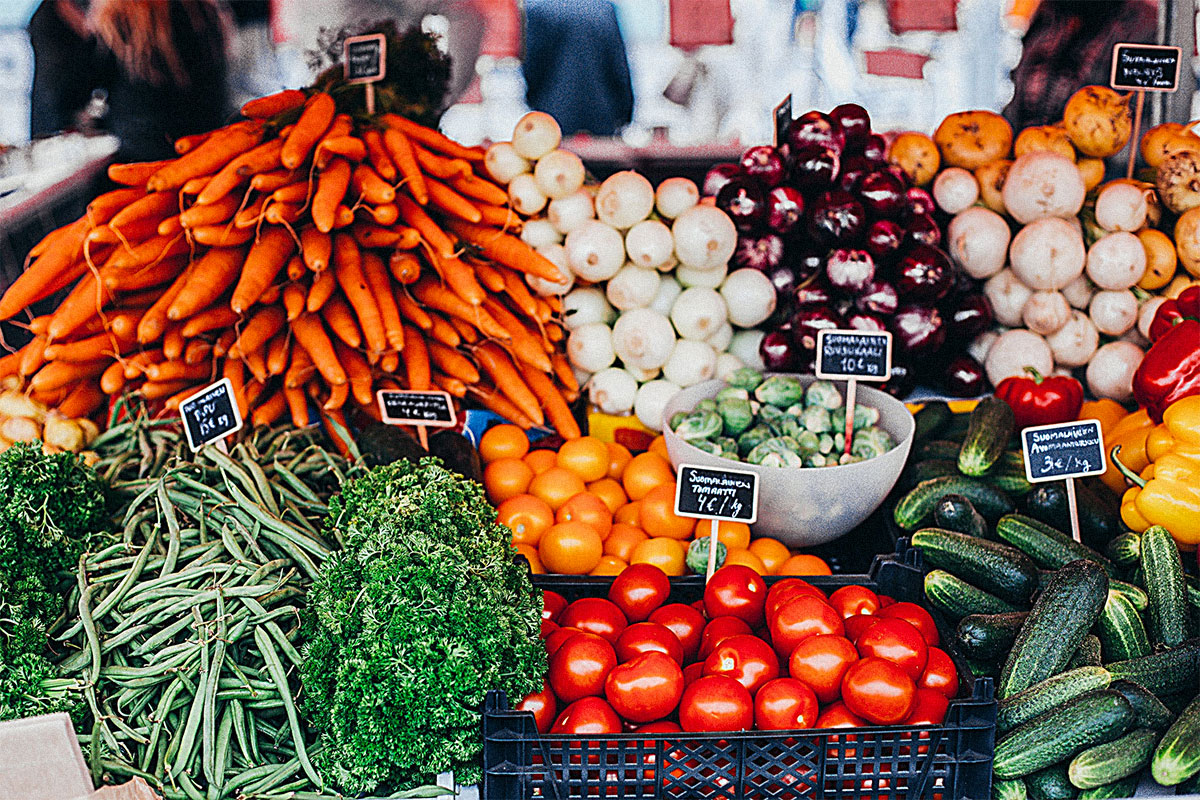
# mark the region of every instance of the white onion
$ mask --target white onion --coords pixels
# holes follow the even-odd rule
[[[1045,336],[1057,332],[1071,317],[1071,308],[1065,297],[1058,291],[1039,291],[1032,294],[1022,309],[1022,321],[1027,328],[1036,333]]]
[[[1137,236],[1132,233],[1123,231],[1110,234],[1096,241],[1089,250],[1087,256],[1087,275],[1101,289],[1127,289],[1133,286],[1143,277],[1146,267],[1146,257],[1145,250]]]
[[[661,372],[661,368],[646,369],[642,369],[628,365],[623,368],[636,379],[639,384],[644,383],[648,381],[653,380],[659,376]]]
[[[989,380],[994,387],[1007,377],[1023,375],[1026,366],[1032,367],[1045,376],[1050,374],[1055,366],[1050,348],[1043,337],[1031,331],[1019,328],[1006,331],[991,345],[985,360],[985,369]]]
[[[1159,307],[1167,301],[1168,297],[1156,296],[1143,303],[1139,311],[1139,315],[1137,324],[1140,332],[1143,336],[1148,338],[1150,327]]]
[[[705,341],[719,354],[726,351],[732,339],[734,332],[733,327],[728,321],[721,326]]]
[[[563,318],[565,327],[569,330],[591,323],[601,323],[609,325],[617,315],[608,302],[603,291],[594,287],[580,287],[571,291],[563,299]]]
[[[1016,277],[1011,269],[1004,269],[988,280],[984,285],[984,292],[991,304],[996,321],[1000,324],[1009,327],[1021,326],[1024,306],[1032,295],[1032,290]]]
[[[588,221],[595,219],[593,200],[591,194],[585,189],[581,189],[562,198],[557,198],[549,202],[547,213],[547,217],[552,226],[560,233],[565,235],[570,233]]]
[[[647,218],[653,209],[655,196],[653,187],[645,177],[635,171],[624,171],[615,173],[606,179],[600,186],[595,199],[597,218],[606,223],[620,229],[626,229]]]
[[[563,277],[558,283],[529,273],[526,274],[526,283],[540,296],[564,295],[574,287],[575,277],[568,263],[565,248],[560,244],[553,244],[540,247],[535,250],[556,265]]]
[[[1078,310],[1073,310],[1067,323],[1056,332],[1047,338],[1053,358],[1058,365],[1069,367],[1086,365],[1098,346],[1099,334],[1091,319],[1084,313]]]
[[[1103,290],[1094,294],[1089,307],[1089,314],[1099,332],[1109,336],[1120,336],[1133,329],[1138,319],[1138,300],[1129,290]]]
[[[535,249],[549,245],[561,243],[563,237],[547,219],[532,219],[525,222],[522,229],[521,239]]]
[[[1082,237],[1076,227],[1066,220],[1055,217],[1048,217],[1036,220],[1022,228],[1012,240],[1009,254],[1012,270],[1020,280],[1032,289],[1061,289],[1066,286],[1083,272],[1086,256]]]
[[[730,322],[740,327],[752,327],[766,320],[775,311],[777,299],[775,288],[768,277],[761,271],[749,268],[743,268],[730,273],[721,285],[720,292],[726,302]]]
[[[547,198],[538,186],[533,175],[526,173],[514,177],[508,187],[508,196],[513,209],[525,216],[532,216],[538,213],[546,206]]]
[[[613,306],[622,311],[637,308],[649,307],[656,296],[661,280],[660,274],[655,269],[645,269],[633,264],[626,264],[607,282],[606,297]]]
[[[644,220],[631,227],[625,237],[625,246],[630,261],[640,267],[655,269],[672,260],[674,249],[674,240],[670,230],[665,224],[657,220]]]
[[[731,219],[722,211],[714,206],[700,204],[682,213],[672,224],[676,256],[684,266],[697,270],[713,270],[725,265],[733,254],[737,243],[737,231]]]
[[[619,231],[601,222],[593,220],[586,222],[567,235],[565,245],[568,262],[573,272],[579,277],[587,281],[595,283],[607,280],[613,277],[625,262],[624,241]]]
[[[667,317],[653,310],[644,308],[630,310],[620,315],[613,327],[612,334],[613,347],[623,363],[642,369],[654,369],[664,365],[672,352],[676,338],[671,322]]]
[[[684,289],[672,275],[663,275],[654,299],[649,307],[664,315],[668,315],[675,300]]]
[[[584,165],[578,156],[566,150],[556,149],[538,160],[534,170],[535,179],[539,188],[548,198],[555,199],[567,196],[579,190],[583,185],[585,174]]]
[[[616,356],[612,334],[608,326],[602,323],[589,323],[578,327],[571,331],[567,341],[567,354],[572,364],[593,373],[607,368],[614,363]]]
[[[718,353],[715,377],[722,380],[726,379],[732,372],[745,366],[744,362],[737,356],[731,353]]]
[[[1137,231],[1145,224],[1148,210],[1145,192],[1140,187],[1124,182],[1113,182],[1102,188],[1098,193],[1095,205],[1095,218],[1098,225],[1108,231]]]
[[[957,214],[973,206],[979,197],[979,187],[978,182],[972,173],[960,167],[951,167],[941,172],[933,183],[932,195],[940,208],[948,214]]]
[[[949,252],[956,263],[971,277],[982,280],[990,277],[1002,270],[1006,262],[1011,235],[1008,223],[999,214],[985,207],[978,206],[969,208],[956,215],[950,222],[947,233]]]
[[[1081,174],[1072,160],[1060,154],[1047,151],[1034,151],[1022,155],[1015,160],[1008,171],[1001,193],[1006,210],[1018,222],[1025,224],[1047,217],[1074,217],[1080,210],[1085,199],[1086,189]]]
[[[712,346],[705,342],[682,339],[677,341],[671,355],[663,367],[663,376],[668,380],[682,387],[686,387],[712,379],[715,373],[717,356]]]
[[[512,144],[518,154],[530,160],[540,159],[558,147],[561,141],[561,128],[555,119],[545,112],[532,111],[521,117],[514,128],[512,139]]]
[[[696,184],[692,180],[682,177],[672,177],[661,182],[655,192],[655,203],[658,213],[665,218],[674,219],[699,202],[699,191]]]
[[[1086,375],[1088,388],[1096,397],[1112,399],[1122,403],[1132,397],[1132,378],[1143,357],[1143,351],[1136,345],[1126,341],[1115,341],[1104,345],[1095,352],[1088,364]]]
[[[968,354],[979,362],[983,364],[991,347],[1001,334],[1001,330],[994,329],[985,331],[977,336],[968,346],[967,350]]]
[[[727,304],[721,295],[713,289],[694,287],[685,290],[676,300],[672,307],[670,319],[681,337],[701,341],[706,339],[728,320]]]
[[[506,186],[516,176],[530,172],[531,168],[530,162],[519,154],[510,142],[500,142],[489,147],[484,158],[484,165],[491,177],[501,184]]]
[[[760,370],[765,368],[760,355],[760,344],[765,335],[763,331],[756,329],[750,329],[736,331],[727,351],[740,359],[745,366]]]
[[[633,409],[639,382],[623,368],[611,367],[594,374],[591,378],[588,387],[589,401],[603,413],[617,415],[627,414]]]
[[[676,267],[675,277],[684,287],[694,287],[714,289],[720,286],[727,277],[728,269],[727,265],[723,264],[714,269],[697,270],[683,266]]]
[[[655,431],[662,431],[664,424],[663,418],[666,405],[682,389],[677,385],[666,380],[654,380],[644,384],[639,388],[635,401],[634,411],[639,421],[647,427]]]
[[[1061,290],[1073,308],[1083,310],[1087,308],[1095,291],[1094,285],[1090,282],[1085,274],[1082,274]]]

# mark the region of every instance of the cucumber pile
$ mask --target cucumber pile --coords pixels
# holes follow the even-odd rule
[[[1091,542],[1105,552],[1073,540],[1058,509],[1044,503],[1044,483],[1034,488],[1015,479],[1024,475],[1009,416],[986,400],[970,415],[954,415],[932,403],[918,415],[917,462],[909,468],[911,489],[895,506],[894,519],[922,552],[926,567],[925,590],[930,604],[956,625],[956,641],[974,674],[995,677],[999,702],[992,797],[1005,800],[1131,797],[1146,770],[1159,783],[1185,793],[1200,793],[1200,591],[1184,571],[1178,549],[1166,528],[1154,527],[1139,535],[1103,519],[1099,503],[1090,509]]]

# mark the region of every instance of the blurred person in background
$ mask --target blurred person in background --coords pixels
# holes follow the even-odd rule
[[[94,88],[97,67],[96,44],[88,23],[86,3],[73,0],[42,0],[26,26],[35,59],[31,102],[31,135],[35,137],[49,135],[75,126],[76,116],[88,103]]]
[[[557,119],[564,135],[586,132],[599,136],[615,135],[632,120],[634,101],[629,66],[615,8],[611,0],[526,0],[526,52],[523,64],[527,103],[533,109],[549,113]]]

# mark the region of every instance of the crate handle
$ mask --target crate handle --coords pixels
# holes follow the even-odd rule
[[[918,800],[923,794],[936,758],[937,752],[945,738],[946,728],[944,724],[937,727],[936,739],[931,737],[928,745],[926,762],[922,768],[919,778],[915,786],[910,785],[907,797],[911,800]]]

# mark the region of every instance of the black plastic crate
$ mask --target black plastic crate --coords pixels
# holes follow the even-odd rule
[[[988,800],[990,793],[995,734],[996,705],[991,678],[972,679],[964,663],[948,645],[952,640],[949,629],[940,633],[960,672],[960,694],[949,706],[945,723],[937,728],[897,726],[770,733],[759,731],[718,734],[611,734],[599,742],[561,735],[538,735],[532,713],[512,710],[503,692],[489,692],[484,707],[484,775],[481,787],[484,800],[567,800],[571,798],[615,798],[733,800],[771,800],[789,798],[877,798],[881,799]],[[860,584],[899,600],[924,604],[921,554],[901,539],[896,555],[876,557],[868,574],[804,578],[827,593],[845,585]],[[569,599],[605,595],[612,578],[534,576],[536,587],[555,590]],[[703,576],[672,579],[671,602],[689,602],[703,596]],[[768,585],[782,579],[767,577]]]

